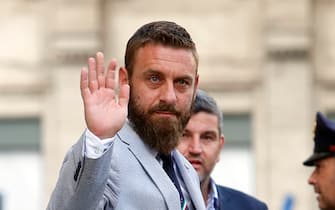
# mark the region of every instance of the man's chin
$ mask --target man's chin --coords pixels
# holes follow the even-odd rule
[[[203,182],[205,180],[205,176],[201,173],[198,171],[196,171],[198,175],[200,182]]]
[[[321,210],[326,210],[327,208],[328,210],[327,205],[325,205],[325,204],[319,194],[317,197],[318,205]]]

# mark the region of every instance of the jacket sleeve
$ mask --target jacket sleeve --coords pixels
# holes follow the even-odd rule
[[[48,203],[47,210],[71,210],[78,209],[83,210],[104,209],[106,205],[113,205],[112,198],[114,198],[114,200],[118,190],[117,177],[116,175],[112,183],[108,178],[111,171],[111,161],[114,144],[98,159],[90,159],[86,157],[83,157],[83,151],[85,140],[85,135],[83,134],[77,143],[70,148],[65,157],[62,165],[57,183],[55,188]],[[105,193],[107,184],[111,189],[108,194]]]

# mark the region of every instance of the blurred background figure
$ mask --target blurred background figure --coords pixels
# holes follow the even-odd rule
[[[335,123],[325,117],[321,112],[317,112],[316,119],[316,124],[314,132],[314,148],[313,153],[308,159],[303,162],[304,165],[309,166],[313,166],[315,167],[313,171],[308,180],[308,183],[314,187],[314,191],[317,195],[317,199],[318,203],[320,209],[325,210],[335,210]]]
[[[217,185],[211,177],[211,174],[216,164],[220,159],[220,154],[225,142],[223,131],[223,127],[222,114],[214,99],[208,95],[205,91],[198,90],[196,96],[191,112],[191,117],[185,128],[179,144],[178,149],[188,160],[196,170],[200,178],[201,189],[204,200],[206,204],[207,210],[260,210],[267,210],[266,204],[246,194],[228,187]]]

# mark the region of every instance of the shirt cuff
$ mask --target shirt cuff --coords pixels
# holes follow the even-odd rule
[[[115,138],[115,136],[111,138],[103,139],[102,140],[91,132],[89,129],[86,129],[85,134],[85,144],[84,142],[85,148],[83,152],[83,156],[84,156],[91,159],[96,159],[101,157],[104,153],[106,151],[112,146]]]

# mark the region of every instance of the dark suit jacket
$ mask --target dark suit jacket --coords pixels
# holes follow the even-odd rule
[[[266,210],[268,209],[265,203],[262,202],[257,199],[242,192],[226,187],[218,185],[216,185],[218,193],[219,210]]]

